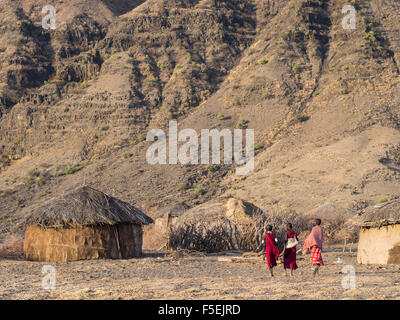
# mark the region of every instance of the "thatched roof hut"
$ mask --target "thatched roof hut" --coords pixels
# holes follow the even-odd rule
[[[109,258],[123,258],[140,257],[142,250],[142,226],[153,222],[151,218],[147,216],[141,211],[130,204],[105,194],[90,187],[85,186],[65,195],[42,204],[32,210],[31,214],[23,222],[26,227],[24,246],[25,259],[32,260],[54,262],[63,262],[86,259]]]
[[[364,213],[362,218],[358,250],[358,262],[364,264],[400,264],[400,198],[389,203],[371,208]]]

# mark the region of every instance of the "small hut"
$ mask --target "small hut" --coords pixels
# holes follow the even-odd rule
[[[105,194],[88,186],[85,186],[58,198],[49,201],[35,208],[23,223],[26,227],[24,246],[24,255],[27,260],[54,262],[64,262],[88,259],[94,259],[107,258],[116,259],[140,257],[142,252],[142,226],[153,222],[151,218],[130,204]]]
[[[365,264],[400,264],[400,201],[399,199],[383,205],[375,207],[364,213],[360,232],[357,257],[358,263]]]
[[[157,214],[153,216],[154,224],[149,225],[144,227],[143,244],[143,248],[153,250],[159,250],[167,248],[169,233],[171,225],[175,222],[177,218],[190,208],[186,203],[183,202],[168,208],[160,210]]]

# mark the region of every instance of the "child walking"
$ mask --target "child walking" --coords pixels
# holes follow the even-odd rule
[[[294,273],[294,272],[298,267],[296,263],[296,246],[288,248],[287,246],[289,242],[289,239],[295,239],[298,243],[298,239],[296,234],[291,223],[287,223],[287,231],[285,234],[285,243],[286,243],[284,252],[283,261],[285,272],[287,275],[287,269],[290,269],[290,273],[292,277]]]
[[[269,225],[268,224],[265,239],[265,250],[268,269],[272,277],[274,276],[273,272],[273,268],[278,264],[276,262],[279,256],[280,252],[276,245],[277,241],[275,234],[272,233],[273,226]]]

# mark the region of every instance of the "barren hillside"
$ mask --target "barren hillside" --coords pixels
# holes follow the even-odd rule
[[[153,212],[157,209],[184,201],[192,207],[213,199],[233,196],[245,199],[264,209],[271,207],[307,213],[325,202],[336,202],[355,211],[400,195],[400,23],[400,2],[387,0],[351,1],[357,11],[356,29],[346,31],[342,26],[342,8],[348,1],[310,0],[126,0],[17,1],[1,0],[0,9],[0,234],[7,234],[32,206],[83,184],[88,184]],[[170,119],[176,119],[180,128],[202,129],[247,127],[255,130],[256,142],[255,172],[248,176],[236,176],[232,165],[148,165],[145,156],[150,142],[145,141],[146,133],[153,128],[166,128]],[[53,4],[57,11],[56,30],[44,30],[41,25],[42,6]]]

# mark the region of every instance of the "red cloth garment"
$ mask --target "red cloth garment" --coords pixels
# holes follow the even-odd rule
[[[311,263],[315,265],[324,265],[323,258],[322,260],[321,248],[315,245],[311,249],[310,260],[311,258]]]
[[[285,249],[283,258],[284,268],[287,269],[296,270],[298,267],[296,263],[296,247],[292,247],[294,248],[287,248]],[[296,236],[295,232],[292,230],[287,235],[287,237],[286,241],[289,238],[295,238]]]
[[[314,226],[310,234],[306,239],[303,246],[303,252],[304,254],[308,252],[308,248],[309,249],[316,245],[317,246],[322,249],[323,237],[323,230],[319,225],[315,225],[317,226]]]
[[[266,251],[266,258],[268,265],[269,269],[270,268],[277,266],[276,261],[278,258],[280,253],[278,248],[275,243],[275,235],[272,233],[268,232],[266,235],[265,241]]]

